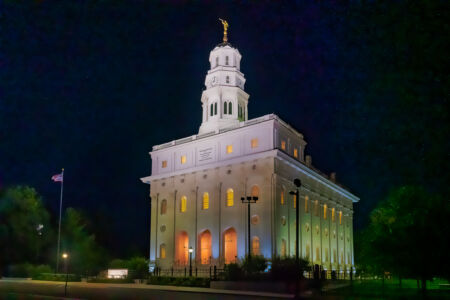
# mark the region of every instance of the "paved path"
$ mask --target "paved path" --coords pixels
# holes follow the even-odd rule
[[[68,282],[67,298],[100,299],[181,299],[185,300],[194,299],[200,300],[207,299],[229,300],[234,299],[286,299],[293,298],[292,294],[280,294],[260,292],[223,290],[204,288],[183,287],[173,286],[164,286],[140,284],[110,284],[98,283]],[[0,298],[15,299],[53,299],[50,297],[56,297],[60,300],[64,295],[64,282],[16,280],[0,280]],[[38,296],[44,295],[49,297],[43,298]],[[33,294],[33,297],[28,296]]]

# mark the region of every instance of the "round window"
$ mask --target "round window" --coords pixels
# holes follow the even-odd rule
[[[258,215],[253,215],[251,218],[251,223],[254,225],[258,224],[260,219]]]

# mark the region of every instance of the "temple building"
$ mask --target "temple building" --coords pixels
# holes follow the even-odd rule
[[[165,269],[186,267],[189,262],[189,248],[192,254],[192,265],[199,268],[214,265],[221,267],[225,264],[240,260],[248,254],[248,248],[255,255],[262,255],[267,258],[295,256],[296,245],[296,206],[300,209],[299,223],[300,229],[299,247],[301,256],[326,269],[347,272],[354,263],[353,230],[353,203],[359,201],[357,197],[337,183],[335,174],[325,175],[311,165],[311,156],[305,154],[306,142],[302,134],[274,114],[270,114],[248,120],[249,95],[245,91],[245,75],[240,71],[241,53],[228,42],[225,34],[224,40],[211,51],[209,57],[210,66],[205,79],[205,89],[201,95],[202,121],[198,134],[155,146],[150,153],[152,162],[151,175],[140,179],[150,185],[151,209],[150,265]],[[250,222],[251,236],[248,240],[248,205],[241,202],[241,197],[257,197],[258,201],[250,206]],[[292,182],[297,177],[302,183],[298,199],[289,192],[297,188]]]

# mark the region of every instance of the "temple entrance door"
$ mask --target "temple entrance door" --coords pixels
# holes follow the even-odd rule
[[[228,228],[224,233],[224,253],[225,263],[227,264],[236,262],[237,254],[237,234],[234,228]]]
[[[176,263],[183,266],[183,265],[187,265],[188,261],[188,251],[189,243],[188,234],[184,231],[183,231],[178,234],[176,246]]]
[[[204,230],[200,236],[200,254],[201,264],[208,264],[210,263],[211,255],[211,247],[212,243],[211,238],[211,234],[209,230]]]

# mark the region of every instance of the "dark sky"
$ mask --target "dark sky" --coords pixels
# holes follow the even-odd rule
[[[448,82],[440,56],[447,31],[441,32],[446,15],[440,14],[443,1],[431,1],[433,5],[414,6],[410,0],[390,7],[386,5],[320,3],[316,1],[286,2],[213,2],[169,1],[165,4],[155,4],[151,1],[37,1],[26,4],[4,1],[0,10],[0,186],[20,184],[36,187],[50,210],[57,211],[60,185],[51,182],[50,177],[65,168],[64,205],[84,210],[94,220],[102,242],[115,253],[122,255],[131,251],[147,251],[149,218],[148,186],[141,183],[139,178],[150,174],[150,158],[148,153],[153,145],[196,134],[201,121],[201,94],[208,65],[208,53],[221,41],[222,31],[218,17],[227,19],[230,25],[229,40],[243,54],[241,69],[247,78],[246,91],[250,94],[249,119],[274,112],[303,134],[308,143],[307,152],[312,155],[314,165],[326,173],[337,171],[338,180],[362,199],[355,207],[355,224],[358,229],[366,223],[369,210],[394,186],[418,181],[425,172],[432,174],[428,179],[433,185],[436,174],[448,174],[448,163],[438,164],[432,171],[424,169],[428,159],[448,159],[448,143],[440,144],[448,134],[447,115],[442,109],[441,86]],[[436,105],[436,111],[430,112],[415,104],[424,102]],[[430,137],[436,127],[445,133]]]

